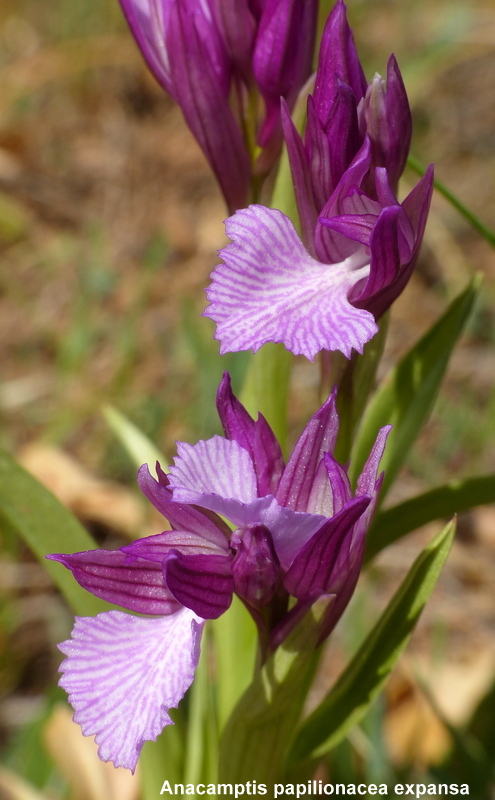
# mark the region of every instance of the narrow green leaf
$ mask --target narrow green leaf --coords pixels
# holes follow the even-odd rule
[[[473,477],[462,480],[454,480],[443,486],[436,488],[381,512],[376,518],[368,534],[365,560],[368,562],[384,548],[425,524],[435,520],[452,517],[456,513],[466,511],[479,505],[495,503],[495,473],[490,475]]]
[[[455,531],[455,523],[451,521],[422,552],[413,565],[405,579],[375,626],[335,685],[320,705],[303,723],[295,740],[290,757],[291,762],[308,758],[321,756],[336,746],[363,717],[389,676],[405,647],[424,607],[431,594],[450,549]]]
[[[218,761],[218,734],[216,712],[213,699],[211,666],[212,644],[208,625],[203,634],[200,659],[196,672],[194,682],[189,693],[189,701],[187,735],[185,750],[184,782],[194,784],[204,781],[206,783],[215,781]]]
[[[83,615],[93,615],[113,607],[92,595],[77,584],[70,571],[57,562],[45,560],[47,554],[58,552],[68,553],[93,549],[97,546],[89,534],[69,510],[62,505],[57,499],[32,476],[15,462],[11,456],[4,452],[0,452],[0,520],[23,539],[43,565],[67,600],[76,614]]]
[[[435,178],[434,183],[435,189],[446,198],[446,199],[466,220],[491,246],[495,248],[495,232],[491,229],[473,212],[444,184]],[[421,176],[427,171],[424,165],[417,159],[411,155],[408,158],[408,166]]]
[[[333,598],[325,597],[316,602],[300,623],[257,673],[253,682],[239,702],[226,726],[220,745],[219,781],[240,783],[256,780],[269,784],[283,776],[285,760],[317,662],[319,653],[315,649],[320,633],[320,622]]]
[[[391,371],[374,394],[365,414],[354,445],[350,473],[354,482],[360,473],[372,447],[379,429],[388,423],[393,425],[382,462],[382,469],[386,470],[381,496],[382,500],[408,455],[410,449],[431,411],[445,373],[452,350],[464,329],[471,313],[481,280],[477,275],[464,291],[450,305],[446,312]]]
[[[165,470],[167,466],[167,462],[164,456],[141,430],[124,415],[112,406],[108,405],[103,408],[103,415],[108,425],[118,440],[122,445],[130,457],[133,464],[137,468],[146,463],[148,464],[152,473],[154,474],[154,467],[157,460]]]

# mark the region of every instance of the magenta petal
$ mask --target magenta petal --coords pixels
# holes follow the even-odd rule
[[[364,95],[366,90],[366,80],[357,53],[351,29],[347,21],[346,6],[342,1],[338,0],[326,23],[321,43],[315,85],[314,96],[317,109],[321,120],[325,122],[328,116],[335,95],[338,79],[351,87],[358,103]]]
[[[302,238],[310,253],[314,256],[314,233],[318,215],[315,202],[310,170],[310,163],[306,149],[292,120],[286,103],[282,99],[281,108],[281,114],[284,136],[290,163],[292,177],[301,226]],[[308,96],[308,104],[310,99]]]
[[[234,589],[234,581],[232,573],[232,557],[213,555],[184,555],[178,551],[172,551],[167,557],[163,565],[163,574],[169,590],[180,603],[205,619],[216,619],[230,607]]]
[[[236,593],[252,606],[258,609],[270,602],[274,595],[278,586],[280,575],[280,567],[278,558],[275,551],[271,533],[265,525],[252,525],[233,533],[231,544],[236,553],[232,565],[232,570]]]
[[[171,7],[167,36],[168,42],[173,43],[173,56],[169,59],[173,84],[179,89],[177,97],[187,123],[205,154],[216,176],[225,198],[230,212],[246,204],[251,172],[249,157],[240,128],[229,105],[228,92],[230,79],[228,62],[220,41],[218,47],[212,46],[219,39],[218,33],[212,25],[209,31],[203,30],[204,16],[199,2],[196,8],[187,8],[184,3],[175,2]]]
[[[47,557],[61,563],[73,572],[74,577],[83,588],[106,601],[139,613],[153,615],[167,615],[177,611],[178,605],[165,586],[160,564],[149,562],[130,562],[125,553],[120,550],[111,551],[105,550],[93,550],[74,554],[55,554]]]
[[[143,743],[148,740],[155,740],[164,727],[172,723],[168,711],[177,706],[192,682],[200,653],[200,643],[203,621],[188,609],[182,609],[173,615],[157,619],[140,618],[116,611],[101,614],[94,618],[77,617],[71,639],[58,646],[67,657],[59,667],[63,674],[59,684],[69,693],[69,700],[75,710],[74,720],[80,724],[84,735],[95,736],[100,758],[134,771]]]
[[[170,469],[169,477],[174,499],[180,502],[201,504],[202,495],[214,494],[222,498],[234,498],[241,503],[248,503],[257,499],[257,484],[252,460],[248,452],[235,441],[216,436],[206,441],[201,439],[196,445],[178,442],[178,455],[174,460],[174,465]]]
[[[352,528],[369,504],[370,497],[361,497],[349,501],[347,505],[335,516],[324,524],[296,556],[285,577],[284,585],[291,595],[300,599],[305,599],[318,596],[330,590],[334,579],[334,569],[345,540],[352,532]]]
[[[256,475],[259,497],[275,493],[284,467],[284,461],[280,446],[270,426],[260,413],[256,423],[232,392],[229,373],[225,372],[219,387],[217,395],[217,408],[226,437],[235,440],[251,455]]]
[[[227,221],[227,234],[234,241],[221,252],[225,262],[212,273],[212,283],[206,293],[211,304],[204,314],[217,322],[216,338],[221,341],[221,352],[252,349],[256,352],[266,341],[281,342],[295,354],[303,354],[311,361],[320,350],[339,350],[349,358],[353,349],[362,352],[364,344],[374,336],[378,328],[372,315],[351,305],[348,300],[348,294],[363,275],[353,261],[325,265],[312,258],[304,247],[290,219],[279,211],[254,205],[237,213]]]
[[[145,60],[158,82],[177,100],[176,94],[170,72],[169,58],[164,42],[170,9],[170,3],[153,3],[153,0],[119,0],[128,24]]]
[[[155,507],[171,524],[175,529],[186,530],[220,546],[225,537],[230,531],[223,521],[218,517],[212,518],[203,512],[188,505],[174,502],[172,492],[168,484],[168,478],[158,466],[159,482],[150,475],[148,465],[144,465],[139,469],[137,478],[140,489]]]
[[[218,543],[213,543],[194,533],[178,530],[172,530],[136,540],[132,543],[121,548],[123,552],[132,557],[160,563],[168,556],[170,550],[175,549],[184,554],[193,555],[203,554],[210,555],[225,555],[229,553],[229,547],[227,537],[222,537]]]
[[[316,474],[325,452],[333,452],[339,428],[339,420],[336,407],[336,394],[334,390],[322,406],[313,416],[303,431],[296,444],[283,474],[276,497],[280,505],[285,506],[296,511],[314,510],[308,508],[308,502],[311,495]]]

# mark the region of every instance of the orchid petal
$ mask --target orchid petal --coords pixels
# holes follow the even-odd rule
[[[320,350],[339,350],[349,358],[353,349],[361,353],[364,345],[378,331],[373,316],[364,310],[353,307],[347,299],[349,292],[363,276],[352,261],[329,265],[314,260],[304,247],[290,219],[279,211],[255,205],[240,211],[227,221],[227,233],[234,242],[221,251],[225,262],[212,273],[212,283],[206,294],[211,304],[204,314],[217,322],[216,338],[221,341],[221,352],[251,349],[255,351],[268,341],[281,342],[295,354],[303,354],[311,361]]]
[[[139,539],[121,548],[123,552],[132,557],[160,563],[168,556],[170,550],[175,549],[184,554],[191,555],[225,555],[229,553],[228,541],[225,537],[221,538],[219,543],[212,543],[197,534],[182,530],[172,530]]]
[[[257,499],[257,484],[252,460],[248,452],[235,441],[216,436],[208,440],[201,440],[195,445],[179,442],[177,448],[178,455],[174,460],[174,465],[170,469],[169,477],[174,499],[180,502],[201,504],[201,496],[213,494],[223,498],[234,498],[241,503],[248,503]]]
[[[117,611],[103,613],[94,618],[77,617],[71,639],[62,643],[59,648],[67,657],[62,663],[60,669],[64,674],[59,683],[69,694],[69,699],[76,712],[74,718],[86,736],[96,735],[99,758],[134,771],[143,743],[148,740],[155,740],[164,727],[172,723],[168,711],[177,706],[192,682],[199,657],[203,621],[188,609],[183,609],[172,615],[157,619],[140,618]]]
[[[322,406],[313,416],[303,431],[296,444],[283,474],[276,497],[280,505],[285,506],[295,511],[312,510],[308,508],[308,499],[311,495],[316,474],[324,453],[333,451],[336,441],[339,428],[339,420],[336,407],[336,394],[334,390]]]
[[[284,580],[284,585],[291,595],[299,599],[314,597],[331,590],[336,563],[344,547],[344,541],[352,535],[352,528],[369,504],[371,498],[364,496],[349,501],[340,512],[322,526],[299,552],[288,570]]]
[[[257,480],[258,494],[262,496],[275,493],[284,467],[283,455],[279,444],[270,426],[261,414],[255,422],[231,390],[229,373],[225,372],[219,387],[217,395],[217,408],[226,437],[237,441],[252,457]]]
[[[143,465],[138,472],[137,481],[142,492],[154,506],[171,524],[174,529],[186,530],[197,535],[206,540],[221,547],[225,536],[229,534],[229,529],[219,517],[212,517],[208,514],[186,504],[182,504],[174,501],[168,478],[158,466],[158,481],[151,476],[147,465]]]
[[[139,562],[131,563],[125,553],[119,550],[92,550],[73,554],[54,554],[47,557],[58,561],[71,570],[78,583],[89,592],[109,602],[139,613],[154,615],[168,615],[178,610],[178,604],[165,586],[160,564]]]
[[[163,565],[163,573],[168,588],[179,603],[193,611],[204,619],[215,619],[222,615],[231,605],[234,588],[234,581],[232,573],[232,557],[213,555],[184,555],[177,550],[173,550],[168,555]]]

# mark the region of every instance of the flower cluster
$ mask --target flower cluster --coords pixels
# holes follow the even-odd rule
[[[68,658],[63,662],[61,683],[76,711],[75,718],[86,735],[96,735],[101,758],[134,770],[144,740],[154,739],[170,721],[169,710],[177,705],[193,679],[204,621],[217,618],[228,609],[236,593],[252,614],[268,651],[278,645],[315,601],[326,594],[332,601],[321,624],[320,639],[326,638],[337,622],[352,595],[361,567],[366,536],[381,484],[378,469],[389,428],[381,430],[353,494],[346,471],[332,456],[339,425],[334,392],[307,424],[286,465],[273,431],[261,414],[255,422],[232,393],[227,372],[218,389],[217,406],[225,434],[193,445],[178,443],[178,455],[167,476],[158,466],[156,481],[144,465],[138,475],[140,489],[171,524],[171,530],[138,540],[116,551],[100,550],[49,556],[69,568],[78,582],[95,595],[146,617],[135,617],[119,611],[104,612],[95,618],[77,618],[71,639],[59,646]]]
[[[344,3],[339,0],[325,27],[313,94],[308,96],[305,140],[299,135],[283,102],[283,127],[289,155],[302,233],[301,240],[291,220],[279,211],[255,205],[239,211],[226,222],[226,233],[233,241],[221,253],[224,263],[215,269],[207,295],[210,304],[205,314],[217,323],[216,337],[221,343],[221,351],[257,350],[268,341],[282,342],[292,352],[312,359],[321,350],[338,350],[349,358],[353,349],[362,353],[364,344],[375,335],[379,318],[404,289],[412,273],[423,237],[433,186],[432,167],[402,203],[396,199],[396,186],[405,165],[411,137],[411,118],[407,98],[395,57],[389,59],[386,84],[377,74],[367,86],[348,23]]]
[[[149,67],[159,82],[181,107],[188,125],[204,152],[216,176],[230,211],[243,207],[248,201],[253,172],[265,174],[277,156],[281,145],[280,97],[292,108],[302,86],[309,76],[314,46],[318,0],[215,0],[120,0],[127,21]]]

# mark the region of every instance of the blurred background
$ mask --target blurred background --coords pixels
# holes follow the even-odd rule
[[[202,155],[175,106],[147,72],[115,0],[40,3],[33,0],[0,0],[0,443],[80,517],[100,544],[111,547],[162,528],[134,489],[134,466],[105,423],[101,409],[110,403],[135,423],[170,457],[177,439],[193,441],[218,431],[213,399],[222,369],[230,369],[239,388],[244,358],[219,358],[211,321],[198,317],[205,305],[203,289],[224,243],[224,204]],[[425,775],[439,767],[455,771],[450,754],[456,745],[451,726],[465,726],[476,714],[486,720],[495,753],[495,509],[486,505],[461,516],[457,540],[448,565],[405,658],[370,718],[346,746],[352,770],[384,781],[396,775]],[[394,51],[401,67],[416,121],[412,152],[424,165],[435,161],[437,177],[492,228],[495,224],[495,8],[488,0],[348,0],[348,12],[368,79],[377,71],[385,75],[387,57]],[[0,526],[0,747],[7,772],[0,772],[0,790],[9,798],[131,798],[139,794],[139,782],[97,764],[92,744],[78,735],[55,683],[60,656],[54,645],[70,633],[71,616],[46,574],[20,541]],[[450,479],[495,470],[495,252],[436,192],[416,275],[394,308],[382,373],[425,331],[476,271],[484,273],[484,290],[467,335],[453,357],[441,398],[389,502],[396,502]],[[315,694],[336,675],[421,548],[441,526],[435,523],[384,552],[368,571],[358,595],[328,648]],[[296,361],[290,423],[294,438],[318,403],[318,366]],[[400,188],[404,196],[418,179],[407,169]],[[76,754],[69,771],[62,766],[72,745]],[[376,733],[384,721],[384,738]]]

